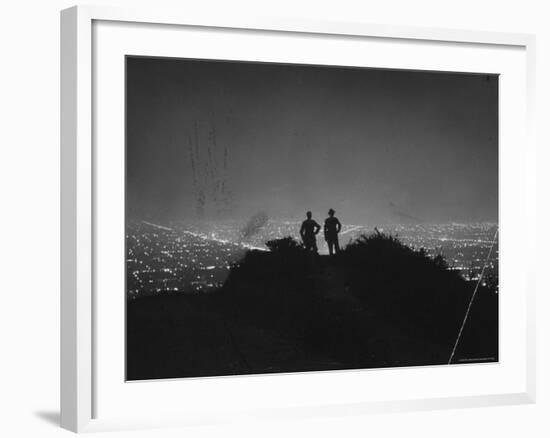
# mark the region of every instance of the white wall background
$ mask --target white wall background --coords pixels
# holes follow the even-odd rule
[[[27,0],[2,4],[0,16],[0,192],[0,435],[7,437],[47,437],[70,434],[57,428],[59,395],[59,126],[59,10],[74,4],[69,0]],[[218,1],[175,0],[127,1],[95,1],[100,4],[193,8],[283,16],[351,21],[535,33],[538,39],[537,80],[537,123],[539,150],[538,168],[539,188],[539,254],[528,254],[542,276],[550,275],[548,271],[550,240],[546,227],[549,215],[548,191],[550,187],[548,137],[550,86],[550,15],[545,1],[464,0],[451,2],[442,0],[365,0],[361,1],[281,0],[266,2],[248,0]],[[242,425],[227,427],[207,427],[192,429],[111,433],[113,437],[136,435],[143,436],[236,436],[265,437],[292,436],[353,437],[420,436],[427,437],[516,436],[543,437],[550,433],[550,382],[548,378],[550,350],[547,310],[550,306],[548,280],[540,278],[538,288],[538,400],[537,405],[306,420],[270,425]]]

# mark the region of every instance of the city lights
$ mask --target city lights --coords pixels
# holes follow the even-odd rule
[[[127,228],[127,290],[129,298],[166,292],[189,293],[206,293],[221,287],[229,275],[231,266],[237,263],[249,249],[266,251],[265,242],[287,236],[299,239],[299,222],[270,220],[255,234],[243,241],[241,231],[241,222],[230,222],[173,223],[160,225],[149,222],[131,222]],[[483,282],[498,281],[498,241],[487,261],[496,227],[495,223],[453,224],[386,225],[377,227],[379,231],[396,235],[405,244],[416,249],[424,248],[429,256],[444,255],[450,269],[457,270],[466,280],[477,281],[487,260]],[[375,226],[367,225],[348,224],[343,226],[340,238],[342,246],[362,234],[373,232]],[[325,241],[319,235],[318,242],[320,254],[328,254]]]

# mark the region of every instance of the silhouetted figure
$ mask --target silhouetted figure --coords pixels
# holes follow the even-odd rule
[[[340,248],[339,247],[338,235],[341,230],[342,226],[340,221],[334,216],[335,212],[332,208],[328,211],[329,217],[325,220],[324,227],[324,231],[325,239],[327,243],[330,255],[332,255],[339,252]]]
[[[321,228],[319,224],[314,220],[312,218],[312,214],[309,210],[306,215],[307,219],[303,221],[300,229],[300,235],[304,244],[306,250],[315,252],[316,254],[318,251],[316,240],[316,236],[319,232]]]

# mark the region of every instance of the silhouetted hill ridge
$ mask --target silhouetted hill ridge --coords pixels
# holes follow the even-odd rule
[[[397,237],[377,232],[357,238],[335,256],[319,256],[307,251],[291,237],[266,242],[270,251],[249,250],[241,261],[232,267],[228,278],[220,290],[203,296],[165,295],[128,303],[129,339],[129,354],[142,357],[153,354],[166,365],[156,363],[152,377],[142,366],[128,371],[137,378],[151,378],[193,375],[244,374],[253,373],[444,364],[448,361],[475,285],[452,270],[442,256],[431,257],[422,249],[417,250],[404,245]],[[457,361],[498,360],[498,294],[482,286],[478,293],[456,354]],[[177,356],[177,366],[171,365],[165,351],[173,352],[179,348],[183,351]],[[209,366],[201,371],[196,365],[204,355]],[[218,363],[212,363],[212,349],[218,350]],[[190,349],[193,353],[193,359],[182,353]],[[150,345],[153,351],[148,351],[144,345]],[[147,329],[142,328],[145,319]]]
[[[368,307],[380,317],[389,320],[394,325],[430,341],[448,348],[456,337],[475,283],[464,280],[457,271],[450,269],[443,256],[430,257],[424,249],[413,249],[403,244],[396,236],[376,232],[370,235],[362,235],[334,256],[318,256],[305,252],[299,243],[289,237],[268,242],[271,252],[249,251],[244,259],[232,269],[223,289],[232,299],[255,300],[260,299],[271,306],[286,306],[282,298],[291,299],[295,302],[312,300],[330,297],[333,302],[341,295],[340,301],[355,300],[359,306]],[[480,302],[496,302],[497,294],[482,287],[478,294]],[[269,310],[262,307],[260,313],[264,314]],[[330,288],[334,293],[327,293]]]

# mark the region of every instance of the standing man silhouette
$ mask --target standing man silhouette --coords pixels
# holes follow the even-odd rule
[[[314,220],[312,218],[312,214],[309,210],[306,214],[307,218],[304,222],[303,220],[300,230],[300,235],[307,251],[312,251],[316,253],[318,252],[316,241],[316,236],[319,232],[321,228],[319,224]]]
[[[342,226],[340,222],[334,215],[335,211],[331,208],[328,212],[329,216],[324,223],[324,231],[325,239],[328,245],[329,251],[329,256],[339,252],[340,248],[339,247],[338,234],[341,230]]]

